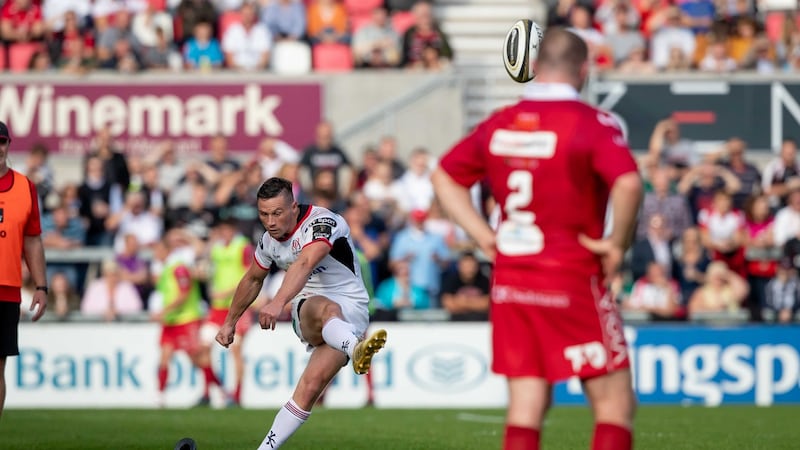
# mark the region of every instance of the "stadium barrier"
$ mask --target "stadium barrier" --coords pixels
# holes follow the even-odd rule
[[[634,374],[634,384],[642,404],[699,404],[712,406],[737,403],[763,405],[800,403],[800,326],[746,326],[714,327],[691,325],[651,325],[626,328]],[[20,329],[21,355],[7,362],[8,408],[90,408],[105,407],[150,408],[156,406],[156,368],[158,356],[159,326],[149,323],[39,324],[22,323]],[[487,323],[380,323],[390,333],[387,348],[374,360],[373,375],[376,407],[448,407],[503,407],[507,399],[504,381],[490,372],[490,329]],[[286,323],[273,332],[252,329],[245,340],[246,372],[242,406],[252,408],[277,408],[289,397],[308,356]],[[166,405],[172,407],[191,406],[201,395],[202,377],[182,355],[172,361]],[[328,407],[349,408],[362,407],[367,399],[365,380],[345,367],[329,390],[324,401]],[[555,401],[558,405],[584,402],[579,383],[573,381],[556,386]],[[230,388],[232,382],[232,364],[227,354],[215,346],[212,358],[217,371]]]

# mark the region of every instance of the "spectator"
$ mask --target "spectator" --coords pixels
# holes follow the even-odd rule
[[[56,68],[49,54],[46,50],[41,49],[34,52],[28,65],[28,70],[33,73],[46,73],[54,71]]]
[[[655,214],[649,218],[647,232],[645,237],[636,241],[633,246],[631,252],[631,271],[633,279],[637,280],[645,276],[645,271],[648,265],[652,262],[656,262],[662,266],[665,273],[672,273],[673,269],[673,262],[670,237],[671,233],[667,227],[663,216]]]
[[[197,183],[192,186],[192,194],[190,202],[188,206],[180,208],[171,215],[170,222],[167,228],[181,228],[189,232],[195,237],[203,240],[207,240],[218,212],[209,200],[211,197],[209,188],[203,184]]]
[[[676,270],[675,277],[679,284],[681,293],[682,302],[687,302],[692,296],[696,289],[700,287],[705,280],[705,273],[710,261],[708,254],[702,244],[699,230],[695,226],[685,230],[678,245],[674,246],[673,251],[674,258],[676,262]]]
[[[762,183],[760,171],[745,158],[746,144],[742,139],[734,137],[728,140],[723,151],[727,156],[727,162],[723,165],[740,180],[740,188],[737,192],[733,193],[733,204],[736,209],[743,209],[748,198],[761,192],[761,187]]]
[[[194,184],[204,184],[208,186],[216,186],[219,180],[219,176],[215,170],[206,164],[198,161],[191,161],[185,167],[185,174],[179,181],[177,185],[173,188],[168,197],[168,209],[173,211],[182,207],[188,206],[191,201]]]
[[[66,206],[60,205],[42,217],[42,239],[45,249],[52,250],[73,250],[82,247],[86,236],[85,228],[80,218],[70,217]],[[49,262],[47,266],[47,278],[51,280],[56,273],[63,273],[71,287],[80,287],[77,266],[72,263]]]
[[[238,161],[230,157],[227,138],[223,134],[219,134],[210,139],[209,150],[210,156],[206,161],[206,165],[215,171],[217,177],[232,173],[238,171],[242,165]]]
[[[777,264],[777,257],[773,230],[774,220],[771,214],[768,198],[764,196],[754,196],[749,199],[745,207],[746,223],[746,243],[745,252],[747,280],[751,288],[748,303],[751,309],[751,317],[757,321],[760,317],[761,309],[765,303],[766,285],[775,275]]]
[[[651,172],[650,179],[652,190],[645,193],[641,210],[636,236],[640,239],[646,236],[650,218],[656,215],[662,216],[669,234],[667,239],[671,239],[681,236],[685,230],[693,224],[692,214],[686,198],[674,192],[671,185],[670,176],[670,169],[663,167],[658,167]]]
[[[24,169],[21,172],[33,183],[40,198],[39,205],[46,206],[45,201],[53,190],[54,180],[54,172],[48,160],[49,152],[45,144],[41,143],[37,143],[32,146],[27,158]],[[46,210],[46,208],[41,209]]]
[[[196,28],[199,23],[205,23],[212,27],[209,35],[214,36],[214,26],[218,21],[218,16],[217,11],[210,0],[181,0],[175,12],[176,18],[176,25],[175,34],[177,43],[185,43],[188,34],[193,32],[196,33]]]
[[[434,197],[433,186],[431,182],[430,156],[428,151],[424,148],[420,147],[411,152],[409,163],[409,167],[400,179],[396,181],[394,191],[398,205],[402,211],[407,212],[415,209],[428,210]]]
[[[394,29],[389,18],[389,13],[385,6],[378,6],[373,10],[371,22],[363,26],[356,31],[353,37],[352,45],[355,63],[357,67],[378,68],[395,67],[399,65],[401,56],[400,37]]]
[[[342,213],[346,206],[345,200],[340,194],[337,188],[336,182],[335,171],[331,169],[324,169],[317,172],[316,176],[313,180],[310,195],[311,193],[310,203],[316,205],[326,208],[336,213]]]
[[[48,311],[52,311],[58,319],[63,320],[67,319],[71,313],[79,311],[81,297],[76,292],[74,286],[71,286],[64,273],[55,273],[50,281],[50,291],[48,294]]]
[[[202,21],[196,24],[193,29],[193,35],[186,43],[183,48],[185,67],[188,69],[200,69],[204,70],[217,69],[221,68],[224,62],[224,57],[219,42],[213,35],[213,28],[211,23]]]
[[[366,182],[374,173],[380,160],[376,150],[371,147],[367,147],[362,153],[362,164],[358,171],[356,186],[357,190],[361,190]]]
[[[599,67],[608,67],[613,61],[613,57],[612,52],[606,41],[606,39],[602,32],[595,28],[592,19],[592,12],[590,7],[579,3],[574,6],[570,11],[569,22],[570,26],[568,29],[582,38],[587,45],[589,50],[589,61],[595,64]]]
[[[800,284],[796,270],[792,262],[783,258],[778,266],[776,276],[767,283],[766,288],[766,293],[762,307],[776,317],[776,321],[780,323],[788,323],[793,321],[795,312],[798,304],[798,291]]]
[[[351,230],[351,237],[357,250],[361,251],[367,261],[370,272],[370,279],[376,283],[385,278],[386,255],[390,244],[390,239],[386,223],[378,216],[372,212],[368,199],[361,191],[356,191],[350,197],[348,206],[343,214]]]
[[[162,217],[164,213],[166,202],[166,195],[160,187],[158,177],[158,167],[152,164],[145,164],[142,173],[142,184],[140,190],[144,195],[146,203],[146,207],[154,216]]]
[[[251,3],[243,3],[240,9],[241,22],[232,24],[226,31],[222,39],[222,46],[227,67],[232,69],[249,71],[258,70],[265,70],[269,64],[272,45],[272,37],[268,29],[264,24],[257,21],[257,14],[256,5]]]
[[[286,164],[297,164],[300,160],[300,156],[299,152],[283,140],[271,137],[267,137],[262,139],[259,145],[258,150],[257,160],[262,170],[263,178],[266,179],[276,176],[282,167]]]
[[[751,17],[740,17],[736,19],[734,35],[729,38],[728,43],[731,58],[739,65],[744,65],[746,59],[752,51],[756,41],[757,27],[755,20]]]
[[[410,278],[409,262],[405,260],[398,260],[391,265],[393,276],[381,282],[378,286],[376,293],[376,308],[393,313],[395,319],[398,310],[405,309],[426,309],[430,308],[430,300],[429,293],[422,287],[414,284]]]
[[[113,140],[109,126],[104,126],[97,131],[93,141],[93,149],[89,155],[96,156],[102,161],[104,174],[105,178],[113,184],[118,184],[123,191],[127,190],[130,183],[130,176],[126,158],[123,152],[114,145]]]
[[[450,263],[450,253],[443,239],[439,236],[425,231],[424,224],[427,213],[421,210],[416,210],[409,213],[407,225],[396,234],[391,244],[389,252],[390,264],[402,260],[409,261],[411,283],[424,289],[432,299],[438,298],[441,280],[442,269]]]
[[[140,246],[138,240],[134,234],[130,233],[124,236],[124,246],[122,251],[116,256],[115,261],[118,266],[120,278],[125,281],[132,283],[135,287],[141,299],[147,299],[152,289],[152,284],[150,280],[147,261],[140,255]]]
[[[686,55],[687,54],[677,47],[672,47],[669,52],[669,59],[664,69],[665,72],[685,72],[690,70],[692,65],[692,61],[691,57]]]
[[[57,34],[61,33],[64,29],[69,15],[75,17],[80,28],[86,27],[86,19],[91,15],[92,0],[42,0],[40,3],[45,30]]]
[[[644,50],[646,45],[646,41],[637,27],[638,21],[638,14],[634,8],[627,4],[627,0],[619,2],[607,2],[602,5],[598,11],[598,15],[607,5],[616,4],[613,10],[613,25],[604,26],[603,30],[606,36],[606,42],[610,48],[614,63],[617,65],[630,58],[633,52],[638,49]],[[631,21],[631,17],[635,17],[637,20]],[[643,51],[640,55],[644,56]]]
[[[739,179],[728,170],[721,166],[716,165],[706,160],[705,162],[693,167],[683,176],[678,184],[678,192],[688,197],[688,199],[693,220],[698,221],[700,211],[711,207],[713,197],[716,192],[722,190],[730,194],[732,194],[739,191],[741,187]]]
[[[78,75],[83,75],[97,67],[97,62],[95,57],[93,48],[87,48],[85,40],[74,40],[69,43],[68,52],[62,55],[58,62],[58,66],[63,73]]]
[[[441,57],[439,49],[432,45],[426,44],[423,49],[421,59],[415,63],[410,64],[408,67],[411,69],[415,69],[434,72],[445,70],[449,65],[449,59]]]
[[[0,35],[3,41],[13,43],[22,43],[42,40],[45,32],[45,24],[42,15],[41,9],[38,3],[31,0],[7,0],[0,10]]]
[[[744,253],[744,247],[746,240],[745,216],[739,211],[733,209],[731,195],[722,189],[714,193],[711,205],[700,212],[698,220],[701,232],[701,237],[703,244],[709,251],[713,260],[719,260],[724,261],[729,269],[741,276],[746,276],[746,271]]]
[[[399,210],[398,200],[405,195],[401,191],[401,186],[398,181],[392,180],[391,165],[385,162],[379,162],[371,177],[365,183],[363,189],[363,193],[370,202],[371,209],[386,219],[391,222],[393,217]]]
[[[101,67],[106,68],[114,68],[118,66],[120,58],[127,57],[138,61],[139,42],[131,29],[131,14],[126,8],[120,8],[113,14],[113,24],[102,30],[97,32],[97,56]],[[126,44],[119,45],[119,41],[125,41]]]
[[[728,53],[728,45],[726,41],[717,39],[711,42],[708,47],[706,55],[701,61],[699,65],[699,70],[706,72],[723,73],[729,73],[735,71],[738,67],[736,60],[730,57]]]
[[[688,304],[688,311],[690,318],[698,313],[714,312],[719,313],[734,313],[739,311],[742,303],[747,297],[749,288],[745,280],[734,272],[729,270],[723,261],[715,261],[708,265],[705,282],[694,292]]]
[[[127,197],[124,208],[109,217],[106,222],[106,229],[116,232],[116,237],[113,243],[115,254],[120,254],[123,250],[125,245],[124,238],[127,234],[133,234],[141,245],[145,247],[150,247],[160,240],[163,232],[163,225],[161,219],[155,216],[146,209],[146,200],[144,196],[141,192],[130,192]]]
[[[130,29],[135,41],[139,45],[144,49],[158,46],[161,40],[165,40],[171,43],[174,41],[173,19],[167,12],[157,10],[154,3],[150,0],[146,9],[138,13],[133,17]]]
[[[441,236],[449,248],[455,252],[461,252],[470,251],[474,248],[474,244],[464,230],[447,217],[442,209],[440,202],[435,197],[430,206],[425,224],[425,231]]]
[[[794,189],[789,192],[786,206],[782,208],[776,213],[773,228],[774,238],[774,242],[776,246],[782,247],[792,240],[797,240],[800,236],[800,189]]]
[[[299,0],[271,0],[261,11],[261,21],[265,24],[276,41],[287,40],[294,41],[298,41],[304,38],[306,31],[306,12],[304,2]]]
[[[630,0],[610,0],[601,3],[598,8],[595,14],[594,21],[599,24],[602,31],[606,36],[617,34],[627,30],[637,30],[641,19],[639,12],[633,6]]]
[[[762,190],[770,196],[770,205],[775,208],[785,205],[786,198],[789,191],[800,186],[800,165],[797,160],[797,147],[795,141],[786,138],[782,143],[778,157],[772,159],[765,166],[762,172]]]
[[[175,189],[184,176],[185,170],[185,166],[178,161],[174,147],[174,143],[170,140],[165,140],[160,143],[154,159],[154,163],[158,168],[159,187],[163,190],[165,194],[169,197],[170,193]]]
[[[669,118],[658,122],[655,126],[649,142],[648,157],[652,163],[656,163],[667,164],[676,168],[680,171],[684,171],[690,166],[697,164],[700,158],[692,141],[681,137],[680,127],[674,119]]]
[[[715,17],[716,9],[713,0],[686,0],[679,3],[681,12],[683,16],[683,23],[689,27],[694,34],[703,34],[709,32]]]
[[[551,5],[548,10],[547,22],[547,26],[568,26],[569,24],[570,13],[577,3],[577,0],[557,0],[554,2],[547,2]]]
[[[174,70],[179,71],[182,67],[182,59],[180,54],[172,40],[168,40],[165,31],[160,28],[155,29],[156,39],[156,45],[144,47],[142,51],[142,63],[145,68],[151,70]]]
[[[300,162],[301,170],[301,178],[304,186],[311,186],[312,181],[320,170],[328,169],[334,171],[337,185],[340,192],[345,196],[351,192],[354,181],[352,164],[346,154],[334,141],[333,125],[327,121],[322,121],[316,126],[315,142],[307,147],[304,151]]]
[[[778,69],[778,67],[774,51],[768,37],[764,36],[758,36],[755,40],[751,49],[742,62],[741,68],[745,70],[753,70],[760,74],[774,74]]]
[[[144,68],[143,63],[139,55],[133,48],[130,41],[126,38],[120,38],[114,42],[112,53],[109,58],[101,61],[98,68],[104,69],[115,70],[121,73],[128,74],[136,73]]]
[[[646,47],[643,45],[631,49],[626,58],[620,62],[617,71],[622,74],[653,74],[657,72],[657,70],[651,62],[646,59]]]
[[[95,316],[102,317],[107,321],[114,321],[124,316],[141,312],[143,303],[133,284],[128,281],[122,279],[119,267],[114,260],[105,260],[102,265],[102,276],[90,283],[83,296],[80,307],[81,313],[86,316]]]
[[[80,202],[80,214],[88,223],[86,234],[86,246],[109,246],[112,241],[112,235],[106,230],[105,221],[122,206],[122,191],[119,185],[111,182],[106,178],[103,162],[98,156],[90,156],[86,162],[86,174],[83,182],[78,189],[78,198]]]
[[[431,4],[425,1],[419,1],[413,6],[413,11],[415,18],[415,23],[405,33],[403,37],[403,58],[401,64],[404,66],[411,66],[421,60],[426,46],[430,46],[439,50],[440,57],[450,60],[453,58],[453,53],[448,41],[446,34],[442,31],[434,20],[432,12]]]
[[[74,11],[70,10],[63,15],[63,24],[60,31],[51,35],[49,47],[50,45],[54,58],[58,62],[59,66],[63,66],[69,63],[88,69],[93,68],[96,64],[95,43],[93,30],[86,30],[82,27],[80,19]]]
[[[622,304],[622,310],[646,312],[656,319],[674,319],[679,311],[680,301],[680,293],[678,283],[672,279],[662,265],[653,260],[646,267],[645,275],[635,281],[630,296]]]
[[[334,0],[312,0],[308,8],[307,15],[307,31],[310,42],[314,45],[321,43],[336,43],[349,45],[350,41],[347,12],[342,4]]]
[[[455,321],[488,321],[488,317],[490,301],[489,297],[490,285],[489,279],[481,270],[480,263],[474,253],[470,251],[465,251],[460,256],[457,262],[456,269],[445,274],[442,285],[441,306],[450,313],[450,320]]]
[[[695,38],[691,30],[682,25],[680,9],[673,6],[666,11],[666,23],[654,33],[651,42],[651,61],[657,68],[662,69],[666,68],[670,62],[676,56],[670,56],[674,49],[677,51],[677,56],[684,59],[686,61],[690,61],[694,54],[696,43]]]
[[[381,139],[378,146],[377,152],[379,160],[391,164],[392,174],[392,179],[399,179],[406,171],[406,166],[397,155],[397,141],[395,137],[386,135]]]

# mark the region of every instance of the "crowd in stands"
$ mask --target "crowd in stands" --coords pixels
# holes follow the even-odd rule
[[[453,56],[447,38],[434,19],[429,2],[414,0],[20,0],[0,0],[0,69],[15,72],[56,72],[79,74],[100,70],[134,73],[146,70],[205,71],[224,69],[236,71],[267,71],[290,74],[318,71],[347,71],[356,67],[442,70]]]
[[[209,267],[208,248],[217,239],[218,224],[235,222],[239,233],[256,243],[264,231],[258,219],[255,194],[263,179],[277,175],[293,181],[297,201],[323,206],[343,215],[350,225],[377,320],[395,320],[425,311],[444,312],[451,320],[487,320],[491,270],[464,233],[444,216],[431,188],[430,175],[436,162],[425,148],[412,149],[405,160],[398,159],[398,140],[388,135],[362,153],[361,161],[352,161],[335,140],[333,125],[323,120],[306,148],[298,150],[278,139],[265,138],[254,152],[232,155],[223,135],[210,139],[204,159],[179,161],[171,142],[166,141],[149,157],[127,155],[116,146],[107,128],[96,134],[93,151],[84,158],[85,179],[78,185],[59,183],[49,162],[47,149],[36,144],[15,167],[30,176],[42,197],[44,245],[48,251],[93,248],[113,249],[114,258],[103,261],[96,278],[85,265],[52,260],[47,264],[54,313],[65,318],[75,311],[108,319],[146,310],[153,284],[165,256],[164,231],[177,228],[185,232],[199,280],[206,279],[215,268]],[[655,125],[648,152],[639,163],[647,186],[638,228],[624,271],[611,286],[625,313],[640,313],[652,320],[699,320],[706,316],[786,322],[797,320],[800,302],[800,164],[795,141],[786,139],[773,160],[759,168],[747,158],[747,143],[734,137],[718,149],[706,152],[681,136],[679,124],[669,118]],[[496,208],[488,192],[476,186],[473,199],[490,220],[496,220]],[[275,272],[261,294],[262,302],[276,291],[283,273]]]
[[[633,74],[646,74],[693,70],[714,73],[726,73],[746,70],[766,74],[797,71],[800,66],[800,16],[796,13],[797,3],[778,0],[596,0],[555,0],[548,11],[547,25],[560,25],[570,27],[586,41],[598,69]]]

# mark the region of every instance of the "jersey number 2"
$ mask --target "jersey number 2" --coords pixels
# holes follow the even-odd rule
[[[516,170],[510,173],[507,180],[507,186],[511,192],[507,196],[504,206],[506,219],[499,224],[497,235],[497,247],[499,252],[509,256],[521,256],[539,254],[544,248],[544,237],[542,232],[535,222],[536,217],[533,212],[524,210],[533,202],[533,175],[530,171]]]

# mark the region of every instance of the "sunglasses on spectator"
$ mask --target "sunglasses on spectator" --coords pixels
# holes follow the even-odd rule
[[[8,145],[10,143],[10,139],[6,137],[0,137],[0,146]]]

